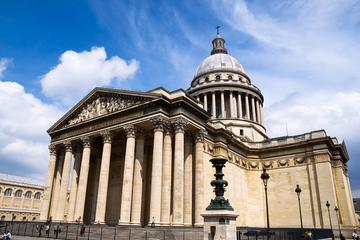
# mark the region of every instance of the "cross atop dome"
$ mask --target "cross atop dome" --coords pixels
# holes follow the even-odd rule
[[[216,28],[217,32],[216,36],[213,40],[212,42],[213,48],[211,52],[211,56],[212,55],[220,53],[226,54],[228,53],[226,48],[225,47],[225,40],[220,36],[219,31],[220,26],[217,26]]]

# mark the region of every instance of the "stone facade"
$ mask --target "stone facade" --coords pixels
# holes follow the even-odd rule
[[[357,225],[352,199],[347,168],[348,156],[345,143],[338,143],[336,139],[327,136],[324,130],[315,131],[296,136],[269,138],[264,127],[263,97],[259,89],[253,85],[239,62],[228,54],[224,47],[225,40],[218,35],[214,40],[212,55],[201,63],[188,91],[178,90],[172,92],[159,88],[146,92],[127,91],[115,89],[95,88],[47,131],[51,137],[48,177],[40,219],[44,220],[52,216],[54,220],[71,222],[77,220],[97,223],[147,225],[151,223],[176,226],[203,226],[203,220],[201,216],[213,195],[212,188],[209,183],[213,178],[214,171],[209,160],[215,156],[225,156],[229,161],[224,172],[229,185],[225,194],[239,216],[236,222],[237,226],[266,227],[264,190],[260,174],[265,167],[270,175],[268,187],[271,227],[298,227],[300,223],[295,188],[298,183],[302,189],[301,197],[304,227],[329,228],[326,201],[340,209],[340,221],[342,226],[353,227]],[[69,214],[64,210],[66,191],[69,184],[67,178],[72,173],[69,207]],[[331,211],[332,222],[336,223],[336,214]],[[71,158],[74,158],[74,164],[70,166]]]
[[[3,174],[0,174],[0,221],[34,221],[39,220],[41,203],[43,196],[44,186],[38,183],[31,179],[15,176]]]

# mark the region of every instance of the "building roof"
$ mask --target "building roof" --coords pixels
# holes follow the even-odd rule
[[[16,183],[23,184],[34,185],[42,187],[44,186],[44,183],[41,181],[31,178],[20,176],[12,175],[1,173],[0,174],[0,181],[3,181]]]

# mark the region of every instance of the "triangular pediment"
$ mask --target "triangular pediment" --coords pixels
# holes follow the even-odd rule
[[[77,104],[49,129],[48,132],[50,132],[75,125],[76,125],[120,111],[138,105],[148,102],[155,99],[159,98],[158,94],[139,92],[121,90],[115,89],[100,88],[96,88],[92,91]]]

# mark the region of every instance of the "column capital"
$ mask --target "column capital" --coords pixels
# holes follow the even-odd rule
[[[166,121],[164,117],[160,116],[156,116],[150,119],[150,120],[153,125],[154,131],[164,131],[164,126]]]
[[[205,139],[206,134],[207,136],[207,131],[203,129],[200,129],[195,135],[195,142],[201,142],[203,143]]]
[[[54,144],[50,144],[48,148],[49,148],[50,155],[56,155],[57,152],[56,147]]]
[[[188,124],[188,122],[185,118],[179,117],[177,118],[172,121],[172,125],[174,126],[175,133],[178,132],[184,132],[185,128]]]
[[[134,125],[130,124],[127,125],[123,127],[125,131],[127,139],[128,138],[135,138],[137,131],[137,130]]]
[[[103,138],[103,143],[111,143],[112,141],[112,133],[110,131],[106,130],[106,131],[101,132],[102,140]]]
[[[65,146],[65,151],[68,152],[72,152],[72,146],[71,141],[65,141],[64,143],[63,141],[64,148]]]
[[[91,146],[91,142],[92,142],[90,137],[88,136],[83,136],[85,137],[81,137],[81,141],[83,146],[83,148],[90,148]]]

